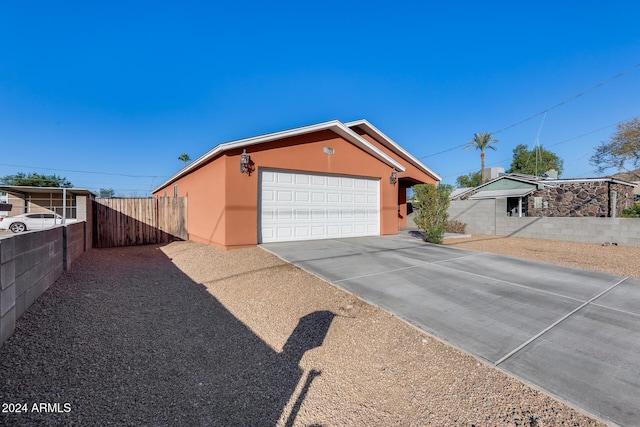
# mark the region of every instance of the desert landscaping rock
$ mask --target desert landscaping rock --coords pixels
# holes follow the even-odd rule
[[[175,242],[162,247],[146,246],[89,251],[18,320],[15,334],[0,347],[0,402],[53,402],[70,403],[70,413],[0,413],[0,425],[66,425],[311,426],[395,426],[453,425],[482,426],[592,426],[604,424],[505,374],[475,358],[441,342],[380,309],[375,308],[256,247],[225,252],[213,247],[191,242]],[[626,248],[591,246],[571,248],[569,265],[588,264],[595,251],[607,250],[610,255]],[[509,246],[508,239],[477,238],[454,242],[459,246]],[[535,242],[533,255],[549,250],[558,242]]]

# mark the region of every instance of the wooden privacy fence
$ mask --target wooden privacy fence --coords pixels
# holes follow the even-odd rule
[[[94,200],[93,207],[94,230],[93,241],[93,247],[100,248],[165,243],[178,239],[188,240],[187,225],[187,198],[183,197],[159,198],[99,198]]]

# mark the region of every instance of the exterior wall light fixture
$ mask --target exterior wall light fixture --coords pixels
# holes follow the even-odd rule
[[[392,169],[392,171],[389,180],[390,184],[391,184],[395,185],[397,181],[397,173],[395,169]]]
[[[330,147],[323,147],[323,152],[326,154],[334,154],[335,152],[334,148]]]
[[[240,173],[249,173],[251,172],[250,165],[251,160],[250,155],[246,153],[246,149],[243,149],[243,151],[240,157]]]

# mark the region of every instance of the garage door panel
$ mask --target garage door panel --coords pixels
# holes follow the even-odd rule
[[[277,200],[280,202],[289,202],[293,200],[293,192],[289,190],[279,190],[277,193]]]
[[[363,178],[326,175],[317,175],[293,172],[261,171],[260,180],[260,242],[267,242],[375,235],[379,235],[379,180]]]
[[[346,204],[350,204],[354,202],[354,194],[350,193],[345,193],[341,194],[341,203]]]
[[[351,178],[341,178],[340,183],[343,188],[353,188],[354,186],[354,180]]]
[[[337,177],[328,176],[326,181],[326,185],[332,187],[339,187],[340,185],[340,179]]]
[[[275,173],[276,178],[276,182],[281,183],[285,183],[285,184],[294,182],[293,181],[293,175],[289,173]]]
[[[327,235],[332,237],[339,236],[340,234],[340,227],[335,225],[331,225],[327,226]]]
[[[295,180],[296,184],[309,184],[310,182],[310,177],[309,175],[297,174],[295,176]]]
[[[300,192],[296,192],[295,195],[296,202],[308,202],[311,200],[310,193],[307,191],[298,191]]]

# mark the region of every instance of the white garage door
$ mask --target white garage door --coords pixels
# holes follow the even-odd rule
[[[379,180],[333,175],[321,175],[293,172],[262,170],[260,174],[260,216],[259,239],[260,243],[300,240],[379,235]]]

